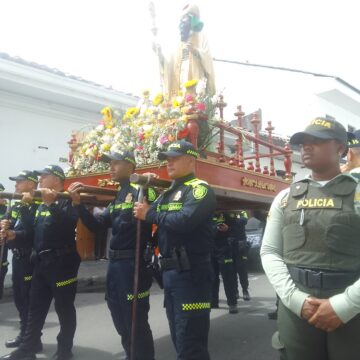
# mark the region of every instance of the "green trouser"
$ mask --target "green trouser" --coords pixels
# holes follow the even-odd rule
[[[327,332],[320,330],[309,324],[284,306],[280,300],[278,312],[278,320],[279,340],[284,346],[283,350],[279,349],[281,353],[281,359],[292,360],[360,360],[360,315],[358,315],[343,326],[332,332]],[[341,293],[345,289],[332,290],[310,289],[297,284],[298,288],[318,298],[328,298],[333,295]]]

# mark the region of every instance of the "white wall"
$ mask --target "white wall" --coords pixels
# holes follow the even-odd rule
[[[1,166],[0,181],[5,186],[6,190],[12,191],[14,187],[14,183],[8,180],[8,176],[13,176],[22,170],[27,169],[31,170],[44,168],[47,164],[57,164],[61,166],[67,165],[59,162],[59,158],[63,157],[67,158],[69,149],[67,142],[70,138],[72,130],[76,130],[89,123],[95,123],[102,115],[88,113],[86,118],[79,119],[75,119],[68,109],[58,110],[45,110],[49,103],[38,101],[34,101],[31,107],[21,103],[21,99],[14,96],[12,100],[18,100],[17,105],[8,103],[0,102],[0,132],[1,136],[0,151],[2,155]],[[39,149],[38,146],[47,147],[48,149]]]

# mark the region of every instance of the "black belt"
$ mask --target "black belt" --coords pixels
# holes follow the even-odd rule
[[[109,259],[112,260],[127,259],[131,259],[135,258],[135,250],[133,249],[123,250],[119,250],[109,249]]]
[[[190,270],[190,266],[189,268],[181,269],[183,264],[179,263],[179,259],[175,257],[159,257],[159,262],[160,268],[162,271],[171,270],[175,269],[184,271],[185,270]],[[190,262],[190,263],[195,264],[206,263],[211,261],[211,255],[209,254],[206,254],[202,255],[193,255],[189,256]]]
[[[37,253],[39,259],[42,260],[47,259],[53,257],[59,257],[64,255],[67,254],[76,252],[76,248],[72,246],[68,247],[55,249],[46,249],[41,251]]]
[[[309,288],[328,289],[337,289],[344,288],[352,284],[359,279],[360,273],[346,272],[331,272],[324,270],[315,270],[289,266],[288,269],[291,276],[294,281],[299,283]]]
[[[32,249],[30,248],[14,248],[12,249],[13,255],[14,257],[19,260],[20,259],[31,255]]]
[[[179,267],[178,260],[173,258],[159,258],[159,261],[160,269],[163,271],[169,270],[176,269]]]

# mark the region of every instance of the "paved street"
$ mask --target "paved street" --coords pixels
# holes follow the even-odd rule
[[[210,351],[212,360],[273,360],[278,359],[276,352],[272,350],[270,344],[271,336],[276,326],[276,322],[268,320],[266,315],[268,311],[274,308],[274,294],[264,275],[260,273],[250,275],[250,291],[253,298],[250,302],[239,301],[240,313],[235,315],[228,314],[223,289],[221,296],[220,309],[212,310],[211,315],[211,328],[209,342]],[[78,326],[75,341],[74,354],[78,360],[101,360],[120,359],[122,354],[120,340],[112,324],[109,312],[104,301],[104,293],[82,293],[77,295]],[[175,355],[171,341],[164,309],[162,308],[163,296],[159,288],[154,287],[152,292],[151,303],[150,321],[154,335],[157,360],[164,360],[175,359]],[[17,315],[14,307],[11,302],[0,303],[0,355],[8,352],[4,345],[4,339],[13,338],[17,333]],[[58,330],[57,316],[52,308],[48,316],[43,336],[44,352],[37,357],[43,359],[48,358],[56,351],[56,337]]]

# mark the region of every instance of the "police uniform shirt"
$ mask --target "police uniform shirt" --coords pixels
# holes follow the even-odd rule
[[[303,304],[305,299],[311,295],[302,291],[297,288],[290,275],[286,264],[283,259],[283,238],[282,231],[284,214],[283,210],[290,192],[290,187],[280,192],[275,198],[271,206],[262,242],[261,253],[262,263],[267,276],[272,285],[284,304],[288,308],[300,317]],[[345,323],[360,313],[360,279],[347,288],[345,292],[331,297],[329,300],[334,310],[340,319]],[[329,181],[323,181],[317,182],[309,178],[310,186],[321,187],[333,181],[337,181],[339,177],[350,176],[345,174],[340,174]],[[354,210],[360,216],[360,184],[356,187],[354,202]],[[327,199],[320,199],[323,203]]]
[[[11,215],[12,224],[11,228],[15,231],[16,236],[14,240],[7,243],[7,244],[10,249],[19,248],[25,248],[30,249],[33,247],[34,229],[34,223],[36,211],[40,203],[37,202],[30,205],[22,204],[17,205],[12,208]]]
[[[60,248],[75,246],[75,230],[78,218],[78,211],[72,206],[72,202],[69,200],[59,200],[47,206],[43,203],[39,205],[35,215],[34,229],[35,233],[34,240],[34,248],[36,252],[49,249],[62,249]]]
[[[209,254],[211,250],[214,235],[213,228],[213,215],[216,205],[216,199],[213,191],[206,182],[198,179],[192,174],[175,180],[170,188],[161,195],[151,207],[146,216],[146,222],[158,225],[159,246],[162,257],[171,257],[171,251],[176,247],[184,246],[187,251],[189,256],[193,255]]]
[[[349,173],[350,175],[354,177],[358,180],[360,180],[360,167],[356,167],[356,168],[350,170]]]
[[[134,218],[133,213],[133,208],[135,201],[137,201],[139,190],[139,186],[133,184],[126,180],[121,183],[116,198],[102,213],[95,217],[87,211],[83,205],[78,205],[79,215],[84,224],[93,232],[100,228],[112,228],[112,234],[110,242],[110,248],[113,250],[127,250],[134,249],[135,247],[137,219]],[[142,222],[141,235],[141,242],[143,247],[150,239],[151,235],[151,225]],[[154,201],[157,195],[154,189],[149,188],[145,195],[148,201],[150,202]]]

